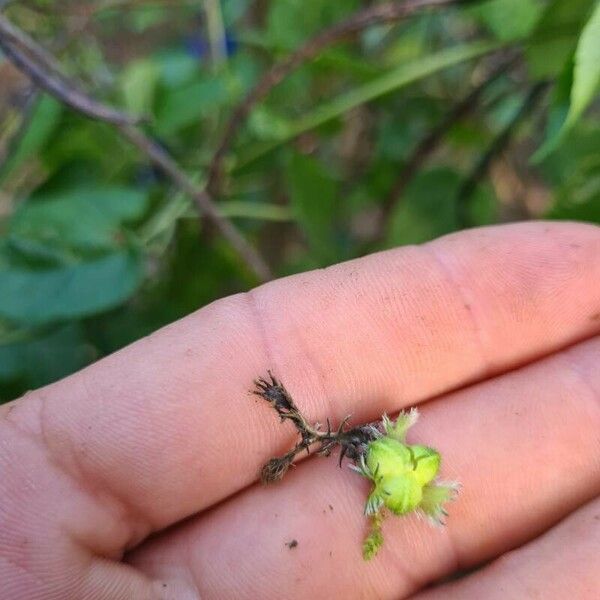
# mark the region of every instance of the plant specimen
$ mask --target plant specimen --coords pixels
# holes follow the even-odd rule
[[[414,409],[400,413],[395,421],[390,420],[385,413],[379,422],[347,428],[349,417],[345,418],[336,430],[332,430],[329,418],[324,431],[319,424],[311,425],[301,413],[286,388],[269,371],[268,378],[260,378],[255,381],[254,393],[269,402],[282,420],[291,420],[301,438],[285,455],[270,459],[261,470],[261,479],[265,484],[280,480],[292,465],[296,455],[315,446],[317,454],[328,456],[336,447],[340,447],[340,467],[344,457],[351,461],[351,468],[372,482],[373,486],[365,504],[364,513],[371,519],[371,529],[363,544],[363,555],[366,560],[372,559],[383,544],[382,521],[387,511],[395,515],[403,515],[413,512],[425,517],[434,525],[441,525],[447,513],[444,506],[456,496],[459,486],[457,482],[442,482],[437,480],[441,459],[439,452],[427,446],[407,444],[406,438],[407,431],[418,420],[418,411]]]

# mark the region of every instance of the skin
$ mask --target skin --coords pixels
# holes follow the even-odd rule
[[[419,247],[407,247],[274,282],[244,294],[220,300],[68,378],[0,408],[0,595],[1,599],[147,599],[406,598],[597,598],[599,583],[600,464],[600,228],[581,224],[530,223],[461,232]],[[441,478],[461,480],[460,498],[450,505],[446,528],[434,528],[412,517],[388,518],[384,524],[385,543],[377,558],[367,563],[361,559],[361,544],[368,527],[362,511],[370,483],[330,459],[306,458],[279,483],[266,488],[257,483],[258,469],[267,459],[288,449],[295,439],[291,426],[281,425],[269,405],[248,393],[254,378],[270,369],[282,380],[306,415],[315,421],[340,420],[350,412],[355,424],[419,404],[422,419],[409,433],[409,443],[430,445],[442,453]],[[462,579],[449,581],[451,575],[485,565]]]

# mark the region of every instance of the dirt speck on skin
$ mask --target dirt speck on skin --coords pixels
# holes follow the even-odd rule
[[[328,506],[330,511],[333,511],[334,509],[332,505],[330,503]]]
[[[296,548],[298,545],[298,541],[295,539],[293,539],[285,544],[290,550]]]

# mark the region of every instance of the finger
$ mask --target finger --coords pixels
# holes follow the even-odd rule
[[[42,442],[51,461],[90,490],[102,490],[105,502],[119,506],[133,532],[129,543],[215,503],[254,481],[260,464],[290,442],[290,427],[280,427],[267,406],[257,405],[246,392],[254,378],[271,368],[282,378],[309,417],[316,420],[353,413],[355,422],[367,420],[534,358],[589,335],[600,328],[600,228],[570,224],[527,224],[470,231],[444,238],[422,248],[404,248],[268,284],[252,293],[222,300],[59,383],[35,393],[13,406],[9,418]]]
[[[194,581],[200,598],[261,598],[266,600],[282,597],[283,586],[289,585],[293,598],[333,597],[348,598],[401,598],[457,570],[475,566],[533,538],[600,491],[600,337],[565,352],[423,405],[423,415],[409,439],[438,448],[443,455],[442,478],[461,480],[463,486],[457,501],[450,505],[447,528],[434,528],[414,517],[388,518],[383,527],[385,542],[377,557],[368,563],[361,558],[361,543],[369,528],[362,511],[369,487],[366,481],[324,459],[316,458],[303,462],[279,484],[267,487],[257,485],[139,550],[130,561],[150,577],[177,578]],[[298,546],[290,550],[284,543],[297,539]]]
[[[523,547],[506,554],[481,570],[456,582],[443,585],[413,597],[412,600],[467,600],[471,599],[504,600],[508,598],[543,598],[547,600],[562,600],[566,598],[575,598],[579,600],[597,600],[600,590],[600,499],[596,499],[570,516],[541,537]]]

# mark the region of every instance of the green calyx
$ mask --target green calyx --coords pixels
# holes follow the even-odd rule
[[[442,458],[437,450],[421,445],[410,445],[406,443],[406,432],[417,421],[418,412],[414,409],[406,413],[401,413],[394,423],[384,416],[383,421],[384,434],[368,444],[365,453],[360,458],[355,470],[373,482],[373,487],[365,506],[365,514],[372,518],[372,529],[363,546],[363,556],[368,560],[374,556],[383,542],[381,531],[381,524],[384,508],[396,515],[404,515],[413,511],[425,516],[433,523],[438,525],[443,524],[443,517],[447,515],[444,505],[455,497],[458,487],[457,483],[444,483],[436,481]]]

